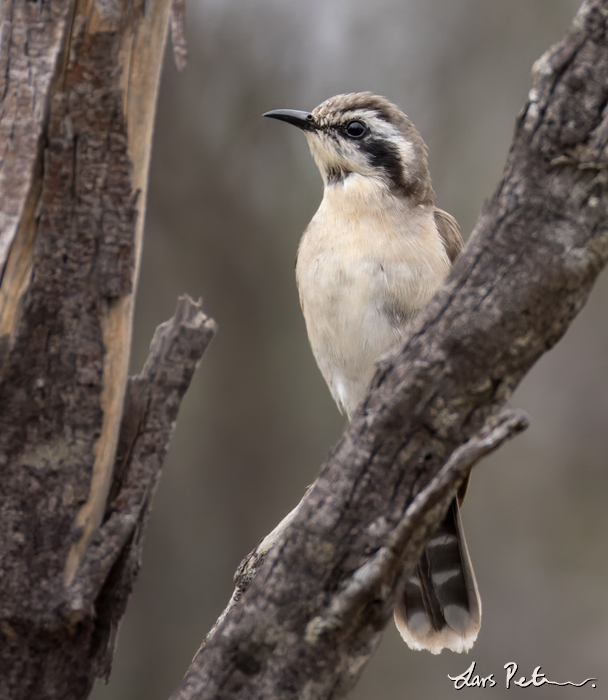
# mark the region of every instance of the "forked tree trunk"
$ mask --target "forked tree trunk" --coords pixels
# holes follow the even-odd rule
[[[129,383],[127,375],[136,284],[142,240],[151,139],[160,72],[170,12],[170,0],[54,0],[38,3],[21,0],[7,0],[3,5],[0,87],[0,268],[3,272],[0,290],[0,698],[68,700],[86,698],[96,677],[109,672],[115,635],[138,565],[140,532],[180,400],[214,326],[190,300],[181,300],[174,320],[157,334],[143,374]]]

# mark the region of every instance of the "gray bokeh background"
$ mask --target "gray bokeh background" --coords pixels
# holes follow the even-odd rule
[[[141,368],[155,326],[172,315],[178,294],[200,296],[220,327],[184,402],[147,531],[142,569],[121,631],[110,685],[95,688],[94,700],[154,700],[168,697],[232,592],[232,575],[242,557],[297,503],[344,426],[310,354],[292,272],[298,239],[321,198],[321,182],[302,135],[287,125],[260,118],[264,111],[283,107],[309,109],[338,92],[370,90],[390,97],[413,119],[427,142],[438,205],[457,217],[466,238],[501,173],[517,114],[526,99],[532,62],[563,34],[579,4],[577,0],[281,0],[189,0],[187,32],[191,59],[185,73],[177,74],[169,55],[163,75],[153,153],[145,247],[137,310],[132,370]],[[406,648],[391,625],[378,652],[351,698],[372,700],[523,696],[564,699],[604,696],[608,681],[608,614],[604,600],[608,582],[608,470],[608,336],[606,320],[607,281],[601,278],[588,304],[564,340],[535,367],[511,401],[529,412],[533,423],[527,433],[476,468],[463,516],[485,611],[479,640],[470,655],[413,653]],[[598,687],[505,689],[503,665],[518,662],[520,677],[540,665],[550,680],[580,682],[590,676],[599,677]],[[479,675],[495,674],[495,688],[454,690],[446,675],[462,673],[475,660]]]

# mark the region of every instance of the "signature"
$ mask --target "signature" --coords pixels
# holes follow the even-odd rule
[[[518,670],[518,664],[514,662],[509,662],[502,667],[506,670],[505,680],[507,689],[511,689],[511,684],[523,688],[531,686],[535,687],[539,687],[546,684],[552,685],[581,687],[592,681],[592,688],[596,687],[597,678],[589,678],[579,683],[575,683],[570,681],[560,682],[549,680],[541,671],[541,666],[535,667],[529,679],[522,675],[519,679],[513,680]],[[454,688],[459,690],[465,687],[479,687],[483,688],[496,686],[496,681],[493,672],[487,676],[481,676],[475,673],[476,662],[474,660],[469,667],[461,674],[456,676],[452,676],[448,674],[448,678],[454,683]]]

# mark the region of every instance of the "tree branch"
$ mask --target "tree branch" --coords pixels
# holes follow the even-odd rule
[[[243,571],[248,580],[199,650],[173,699],[340,697],[352,685],[374,650],[391,611],[402,578],[384,561],[414,559],[440,520],[441,509],[430,496],[418,513],[420,526],[402,524],[417,495],[435,493],[423,490],[446,463],[463,460],[461,449],[501,407],[536,360],[560,339],[586,300],[595,279],[608,259],[607,125],[608,121],[608,0],[590,0],[584,3],[565,38],[535,63],[529,101],[519,117],[503,178],[481,215],[467,247],[442,290],[413,324],[404,346],[380,363],[370,394],[353,419],[309,492],[281,530],[256,571]],[[399,555],[387,543],[400,542]],[[376,592],[370,599],[368,581]],[[409,542],[401,549],[401,536]]]
[[[178,70],[182,70],[186,67],[188,56],[187,44],[185,34],[185,0],[172,0],[171,19],[171,36],[175,63]]]
[[[87,616],[97,616],[97,624],[107,635],[104,653],[100,657],[97,675],[104,678],[109,676],[119,622],[124,614],[131,589],[139,569],[145,520],[151,508],[152,499],[168,449],[181,401],[190,384],[196,367],[217,329],[216,323],[202,312],[201,302],[195,303],[186,295],[179,299],[174,317],[156,329],[147,360],[140,374],[129,379],[119,443],[111,488],[103,523],[90,546],[75,578],[66,590],[65,613],[73,624]]]
[[[528,427],[529,419],[523,411],[505,411],[488,422],[468,441],[454,452],[441,470],[407,507],[403,516],[390,534],[385,544],[363,564],[331,599],[323,615],[314,618],[307,624],[306,637],[309,644],[334,630],[345,630],[352,626],[361,610],[386,596],[382,591],[387,582],[400,575],[403,582],[403,571],[413,572],[420,559],[424,547],[438,525],[442,522],[451,503],[476,462],[502,445],[505,440],[514,436]]]

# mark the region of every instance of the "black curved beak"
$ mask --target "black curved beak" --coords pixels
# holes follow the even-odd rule
[[[318,128],[312,114],[304,111],[285,109],[281,110],[273,110],[265,113],[263,116],[272,118],[284,121],[306,131],[316,131]]]

